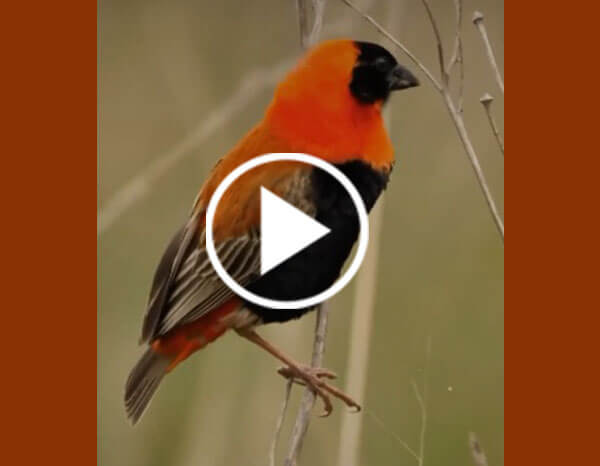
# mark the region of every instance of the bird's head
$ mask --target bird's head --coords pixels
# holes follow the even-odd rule
[[[352,95],[361,102],[367,104],[387,100],[391,92],[418,86],[420,81],[407,69],[398,63],[391,53],[379,45],[367,42],[353,42],[354,47],[358,50],[358,55],[352,68],[352,76],[349,86]]]
[[[267,112],[266,119],[277,133],[288,140],[303,141],[305,145],[299,144],[298,151],[305,151],[332,161],[342,160],[358,153],[371,158],[387,162],[391,157],[391,146],[381,120],[380,110],[392,92],[417,86],[419,82],[410,71],[398,63],[389,51],[377,44],[346,39],[327,40],[308,50],[302,59],[278,86],[272,103]]]
[[[303,58],[280,85],[276,97],[319,96],[324,100],[334,95],[349,95],[362,104],[373,104],[387,101],[391,92],[418,86],[420,82],[408,69],[398,63],[392,54],[382,46],[373,43],[343,39],[325,41],[308,50]]]

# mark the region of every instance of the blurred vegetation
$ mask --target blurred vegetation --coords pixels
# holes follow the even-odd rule
[[[413,465],[414,461],[388,432],[392,431],[416,447],[419,433],[419,409],[410,385],[411,376],[421,381],[427,336],[433,341],[428,373],[428,426],[425,465],[470,465],[467,437],[469,430],[477,432],[491,465],[503,465],[503,247],[442,100],[426,82],[420,88],[393,96],[391,132],[398,158],[386,198],[375,317],[365,407],[384,421],[387,431],[365,413],[361,465]],[[260,117],[271,96],[272,88],[256,96],[248,107],[154,185],[152,193],[137,204],[98,240],[98,453],[100,466],[225,465],[264,465],[283,394],[284,382],[275,372],[276,362],[232,333],[191,358],[166,379],[140,425],[132,429],[125,419],[122,403],[124,379],[142,350],[136,345],[153,270],[171,234],[181,224],[208,170]],[[191,129],[234,91],[248,70],[273,64],[300,51],[294,1],[103,0],[99,1],[99,207],[128,180],[188,134]],[[503,2],[491,0],[465,1],[464,31],[466,67],[465,117],[499,207],[503,211],[503,162],[478,99],[485,91],[498,94],[480,39],[469,20],[474,8],[482,10],[500,65],[503,70]],[[338,402],[331,418],[312,420],[300,462],[318,466],[335,464],[342,406]],[[435,69],[436,51],[429,25],[419,0],[404,0],[399,29],[392,32]],[[343,387],[352,290],[351,285],[333,300],[325,364],[338,372]],[[293,323],[264,327],[261,332],[299,359],[309,361],[315,314]],[[379,35],[335,0],[328,1],[325,23],[345,16],[353,18],[350,37],[387,44]],[[454,21],[452,0],[432,1],[449,45]],[[382,0],[371,9],[375,18],[386,19]],[[293,414],[286,424],[279,448],[285,449]],[[504,122],[501,98],[494,103],[497,121]],[[289,412],[294,413],[301,391],[295,388]],[[401,62],[414,69],[405,57],[390,47]]]

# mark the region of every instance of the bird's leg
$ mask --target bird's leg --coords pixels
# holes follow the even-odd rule
[[[285,364],[286,368],[281,368],[278,372],[286,378],[296,378],[302,380],[316,395],[322,399],[325,409],[321,416],[327,416],[332,412],[333,408],[328,393],[340,399],[350,407],[355,408],[357,412],[361,409],[360,405],[347,395],[335,387],[323,381],[320,377],[323,377],[332,379],[336,377],[334,373],[325,369],[308,367],[298,363],[293,360],[260,336],[254,330],[248,329],[237,330],[238,334],[265,350]]]

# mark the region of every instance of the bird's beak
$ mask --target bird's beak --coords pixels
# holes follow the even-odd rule
[[[407,69],[400,65],[397,65],[390,74],[388,78],[389,82],[390,90],[400,90],[418,86],[419,82],[417,78]]]

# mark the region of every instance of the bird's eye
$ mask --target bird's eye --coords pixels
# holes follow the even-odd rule
[[[389,61],[384,57],[379,57],[375,60],[374,65],[377,70],[381,72],[385,72],[389,71],[391,67]]]

